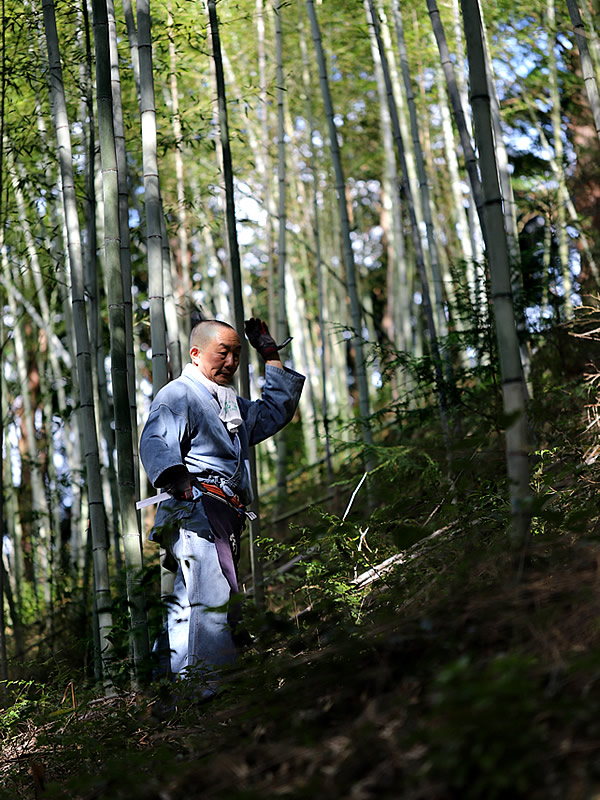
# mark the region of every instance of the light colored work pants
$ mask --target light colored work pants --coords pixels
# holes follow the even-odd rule
[[[172,675],[200,674],[205,681],[208,688],[214,687],[219,675],[219,667],[235,662],[235,647],[227,621],[227,606],[230,596],[230,586],[221,569],[213,536],[206,533],[202,535],[180,528],[179,535],[169,548],[178,562],[173,596],[169,603],[167,622],[170,652],[170,663]]]

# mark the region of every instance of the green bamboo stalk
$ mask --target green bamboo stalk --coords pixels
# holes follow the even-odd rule
[[[119,486],[120,517],[127,572],[127,589],[131,626],[133,656],[137,681],[143,682],[148,667],[149,641],[143,580],[142,543],[135,506],[136,490],[128,382],[125,315],[119,220],[119,192],[113,120],[113,109],[106,0],[92,0],[96,62],[97,108],[99,125],[104,203],[104,244],[107,278],[110,340],[111,372],[114,400],[113,405],[117,453],[117,471]]]
[[[119,222],[120,240],[120,256],[122,276],[125,325],[125,341],[127,364],[127,374],[132,436],[134,467],[136,479],[136,487],[139,487],[139,462],[137,421],[135,351],[133,331],[133,310],[131,256],[129,224],[128,170],[119,62],[117,27],[113,0],[107,0],[107,7],[113,117],[118,183]],[[120,554],[116,564],[119,570]]]
[[[600,96],[594,70],[587,39],[587,33],[576,0],[566,0],[567,6],[571,20],[579,52],[583,76],[586,90],[597,134],[600,138]]]
[[[277,151],[278,155],[277,166],[278,204],[277,219],[278,235],[277,304],[277,314],[276,335],[278,341],[283,341],[288,335],[288,322],[286,304],[287,237],[286,233],[287,217],[286,194],[286,172],[287,168],[286,157],[284,99],[283,43],[281,19],[283,12],[283,4],[273,6],[275,34],[276,90],[277,114]],[[287,495],[287,457],[286,432],[282,431],[276,436],[277,454],[277,512],[281,511]]]
[[[469,65],[471,100],[484,196],[485,225],[487,233],[487,250],[491,281],[491,288],[502,383],[503,406],[506,417],[506,454],[511,510],[510,538],[515,546],[522,547],[528,542],[531,511],[531,494],[529,486],[529,451],[526,402],[527,391],[524,378],[513,306],[509,256],[495,152],[486,64],[478,0],[461,0]]]
[[[320,30],[313,0],[306,0],[306,8],[310,22],[314,47],[318,65],[321,90],[329,134],[331,156],[334,172],[342,241],[342,253],[348,294],[350,301],[353,336],[352,341],[355,353],[356,375],[359,392],[360,423],[363,440],[368,449],[372,443],[372,434],[370,422],[370,404],[362,335],[363,324],[356,277],[356,270],[350,237],[350,227],[345,189],[346,187],[339,146],[337,131],[334,120],[334,113]],[[366,461],[368,470],[372,469],[374,465],[372,457],[368,451]]]
[[[240,333],[244,330],[244,311],[239,250],[236,231],[233,172],[230,144],[226,96],[216,4],[216,0],[207,0],[207,6],[209,21],[217,96],[219,128],[219,136],[225,188],[227,235],[231,268],[235,326]],[[257,517],[250,525],[249,545],[255,602],[260,608],[264,603],[264,584],[262,566],[256,542],[260,532],[260,517],[258,513],[258,497],[255,454],[251,449],[250,467],[254,498],[252,509]],[[247,348],[242,348],[239,372],[241,395],[249,399],[250,391]]]
[[[72,286],[72,306],[75,335],[77,342],[77,369],[80,399],[81,426],[85,443],[86,471],[91,529],[94,553],[95,593],[98,610],[98,621],[104,685],[107,693],[112,691],[111,661],[112,657],[112,644],[109,637],[112,629],[111,599],[107,553],[107,539],[104,512],[97,432],[94,413],[91,360],[84,290],[81,245],[73,171],[70,132],[65,97],[53,0],[43,0],[43,9],[50,75],[50,91],[58,149]]]
[[[566,191],[565,180],[565,175],[563,167],[564,155],[561,101],[558,83],[558,67],[555,49],[556,29],[556,14],[554,0],[547,0],[546,7],[548,26],[549,45],[548,52],[548,79],[550,96],[552,104],[551,117],[555,160],[559,167],[556,211],[557,217],[556,234],[558,241],[558,252],[563,284],[564,298],[564,309],[566,320],[573,317],[572,291],[572,281],[570,267],[570,253],[566,214],[563,198]]]
[[[167,383],[168,377],[164,307],[164,291],[161,218],[163,214],[160,193],[157,152],[157,136],[151,36],[151,25],[149,0],[137,0],[137,50],[139,57],[140,95],[140,107],[142,138],[147,251],[148,265],[148,298],[150,306],[150,317],[153,387],[154,394]]]
[[[447,333],[447,323],[443,282],[435,232],[433,224],[432,209],[428,177],[419,134],[419,124],[405,41],[403,20],[398,0],[393,0],[393,7],[397,47],[400,59],[402,77],[409,114],[412,149],[416,164],[421,207],[425,224],[427,245],[433,280],[436,324],[438,335],[443,338]],[[376,15],[374,3],[370,0],[364,0],[370,15]],[[385,64],[381,65],[385,73]]]
[[[449,446],[449,432],[446,387],[443,373],[442,360],[438,343],[438,333],[429,291],[425,260],[415,210],[415,205],[407,175],[405,149],[400,129],[396,105],[387,62],[387,58],[380,33],[379,22],[374,6],[373,0],[366,0],[369,4],[370,18],[381,61],[394,137],[401,174],[401,185],[406,204],[411,226],[412,239],[421,286],[422,300],[429,340],[429,346],[437,383],[440,417],[445,443]]]

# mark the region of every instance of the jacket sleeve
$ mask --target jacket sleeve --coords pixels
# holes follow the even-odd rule
[[[261,399],[251,402],[243,398],[238,398],[241,414],[245,421],[250,445],[254,445],[275,434],[291,421],[297,407],[304,383],[305,377],[294,371],[286,368],[284,370],[266,364],[265,371],[265,383]]]
[[[182,451],[182,443],[186,440],[188,429],[188,414],[165,401],[168,399],[156,397],[151,407],[149,416],[141,435],[139,452],[142,463],[152,485],[158,488],[161,484],[157,482],[163,472],[170,467],[184,463],[184,455]]]

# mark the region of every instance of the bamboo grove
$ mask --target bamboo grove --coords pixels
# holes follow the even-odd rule
[[[77,586],[94,608],[97,675],[111,691],[116,659],[111,638],[117,593],[125,593],[134,674],[140,674],[150,651],[143,575],[149,519],[136,513],[135,501],[151,491],[140,472],[136,439],[152,394],[183,368],[191,325],[199,318],[219,317],[242,329],[244,319],[255,314],[268,319],[279,340],[292,336],[288,361],[308,378],[298,417],[288,432],[258,449],[254,469],[256,485],[276,485],[280,505],[285,500],[287,475],[295,466],[320,464],[328,484],[348,452],[361,455],[366,472],[376,469],[381,428],[394,423],[394,408],[436,403],[442,444],[450,452],[462,425],[455,401],[457,384],[497,354],[504,412],[511,541],[520,546],[527,540],[531,506],[527,414],[529,365],[537,331],[565,320],[598,289],[597,222],[600,50],[593,18],[597,0],[537,0],[524,11],[507,2],[367,0],[202,2],[103,0],[2,0],[0,211],[3,471],[0,660],[6,678],[8,657],[23,655],[25,626],[37,623],[51,639],[54,611]],[[239,392],[258,397],[262,379],[259,365],[246,357],[240,372]],[[250,550],[257,600],[261,598],[259,526],[252,524]],[[428,381],[418,383],[414,366],[426,362]]]

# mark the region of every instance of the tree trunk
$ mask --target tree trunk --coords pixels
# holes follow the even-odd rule
[[[278,232],[277,313],[276,336],[280,343],[288,337],[288,322],[286,310],[286,276],[287,244],[286,229],[287,219],[286,196],[286,155],[285,134],[283,49],[281,16],[283,12],[284,4],[273,6],[275,29],[276,90],[277,112],[277,137],[278,153],[277,170],[278,192],[278,209],[277,220]],[[282,431],[276,436],[277,452],[277,513],[281,512],[286,501],[287,491],[287,457],[286,432]]]
[[[508,420],[506,430],[507,467],[511,508],[511,540],[515,546],[522,547],[528,541],[531,510],[531,495],[529,485],[529,449],[527,429],[526,390],[513,309],[509,256],[495,154],[487,73],[478,0],[461,0],[465,29],[471,86],[471,99],[482,180],[488,258],[490,268],[492,297],[501,374],[504,412]]]
[[[167,23],[169,42],[170,91],[172,112],[172,127],[175,144],[174,153],[177,205],[177,233],[179,249],[179,267],[181,275],[181,283],[180,302],[184,305],[185,311],[183,333],[187,342],[191,329],[189,310],[191,287],[191,264],[189,243],[188,222],[185,194],[184,169],[184,145],[179,104],[179,94],[177,74],[177,56],[173,26],[173,19],[171,9],[171,1],[167,5]]]
[[[137,49],[139,57],[140,92],[140,107],[142,138],[147,253],[148,265],[148,298],[150,306],[150,318],[153,389],[154,394],[167,383],[168,375],[166,344],[166,331],[164,311],[164,291],[161,223],[162,211],[158,169],[156,119],[149,0],[137,0],[137,20],[138,24]],[[130,48],[133,44],[130,40]]]
[[[405,151],[400,129],[395,101],[392,89],[387,60],[380,33],[378,18],[375,11],[373,0],[367,0],[369,7],[374,36],[378,47],[386,89],[395,143],[402,176],[401,183],[411,224],[412,238],[421,285],[422,299],[429,339],[429,346],[437,383],[441,423],[446,446],[449,444],[449,429],[447,415],[447,403],[446,390],[437,336],[437,329],[430,297],[424,257],[411,189],[407,179],[407,173]]]
[[[120,258],[122,278],[125,327],[125,342],[127,365],[128,394],[129,398],[136,493],[139,494],[139,464],[137,418],[135,351],[133,328],[133,309],[128,190],[128,172],[119,63],[117,30],[113,0],[107,0],[112,103],[118,185],[119,231],[120,239]],[[117,569],[120,569],[120,548],[116,547]]]
[[[436,0],[427,0],[427,5],[445,76],[455,122],[459,135],[465,161],[465,165],[478,215],[484,240],[486,242],[486,236],[483,209],[483,194],[477,168],[477,162],[467,126],[467,120],[448,47]]]
[[[325,306],[319,201],[319,178],[315,155],[315,146],[313,141],[314,121],[312,110],[312,101],[310,64],[300,4],[299,0],[299,20],[298,24],[302,62],[302,80],[308,126],[309,166],[312,177],[312,228],[315,256],[315,267],[317,282],[317,299],[320,348],[321,404],[327,482],[330,486],[333,482],[333,472],[330,435],[330,412],[328,395],[329,339],[326,333]]]
[[[80,410],[85,447],[90,520],[94,551],[95,595],[98,608],[98,622],[104,685],[107,692],[112,692],[111,662],[112,658],[112,644],[109,638],[112,628],[110,585],[108,576],[107,537],[104,513],[97,433],[94,415],[91,360],[84,291],[82,255],[73,171],[70,133],[64,91],[53,0],[43,0],[44,24],[46,35],[50,73],[50,92],[53,106],[63,193],[64,212],[67,230],[69,259],[71,270],[73,319],[77,344],[77,371],[81,406]]]
[[[207,4],[215,72],[219,120],[219,131],[225,188],[227,232],[232,279],[235,325],[241,336],[244,329],[244,314],[240,258],[236,230],[233,173],[229,134],[226,96],[216,6],[216,0],[207,0]],[[251,476],[254,498],[251,507],[257,517],[250,525],[249,543],[255,602],[260,608],[264,602],[264,588],[262,568],[256,542],[260,533],[258,507],[258,496],[256,474],[255,450],[251,450]],[[250,392],[247,347],[243,347],[241,352],[239,375],[241,396],[250,398]]]
[[[113,405],[117,453],[117,470],[119,486],[120,518],[126,562],[128,600],[131,624],[133,653],[137,680],[143,682],[148,667],[149,645],[145,598],[142,579],[143,562],[141,538],[135,506],[136,493],[127,368],[125,309],[120,255],[119,206],[119,192],[115,141],[114,136],[107,12],[105,0],[93,0],[97,100],[102,166],[104,205],[104,244],[107,275],[110,338],[111,372],[114,400]]]
[[[275,279],[273,249],[273,223],[274,215],[272,207],[270,139],[269,130],[269,99],[266,64],[264,7],[263,0],[256,0],[257,47],[258,51],[260,115],[263,153],[261,157],[257,159],[263,192],[263,204],[267,213],[266,232],[267,273],[268,277],[268,298],[269,320],[275,320],[277,313],[275,299]]]
[[[558,243],[558,253],[563,286],[564,300],[564,310],[566,319],[572,318],[573,313],[569,237],[567,226],[566,211],[563,200],[566,191],[564,167],[563,168],[564,155],[561,101],[558,83],[558,68],[555,50],[556,42],[556,29],[555,6],[554,0],[547,0],[546,9],[547,13],[549,45],[548,50],[549,71],[548,75],[550,96],[552,104],[551,115],[554,149],[554,157],[559,169],[557,177],[558,183],[556,210],[557,219],[556,232]]]
[[[319,78],[329,133],[331,156],[334,170],[342,241],[342,253],[348,294],[350,299],[351,315],[353,331],[352,342],[354,350],[359,398],[360,422],[364,445],[366,446],[366,463],[368,472],[374,467],[374,461],[370,449],[372,439],[368,382],[364,355],[362,334],[363,324],[356,277],[356,270],[350,237],[350,228],[346,198],[346,187],[334,117],[334,113],[319,25],[314,5],[314,0],[306,0],[306,8],[310,22],[319,72]]]
[[[422,211],[425,224],[428,249],[434,288],[436,327],[439,336],[444,337],[447,333],[447,319],[445,311],[445,303],[443,283],[435,232],[433,227],[432,208],[429,186],[429,180],[426,170],[424,157],[419,136],[419,123],[408,62],[404,33],[403,21],[398,0],[393,0],[393,5],[397,44],[400,60],[403,82],[409,111],[410,127],[414,155],[416,164]],[[372,0],[364,0],[372,16],[376,13]],[[384,75],[387,64],[387,59],[381,62],[385,80],[391,82],[391,78]]]
[[[582,70],[586,90],[597,134],[600,139],[600,97],[599,93],[587,38],[588,35],[581,17],[576,0],[566,0],[567,6],[573,27],[577,44],[579,51]],[[583,0],[584,4],[588,0]]]

